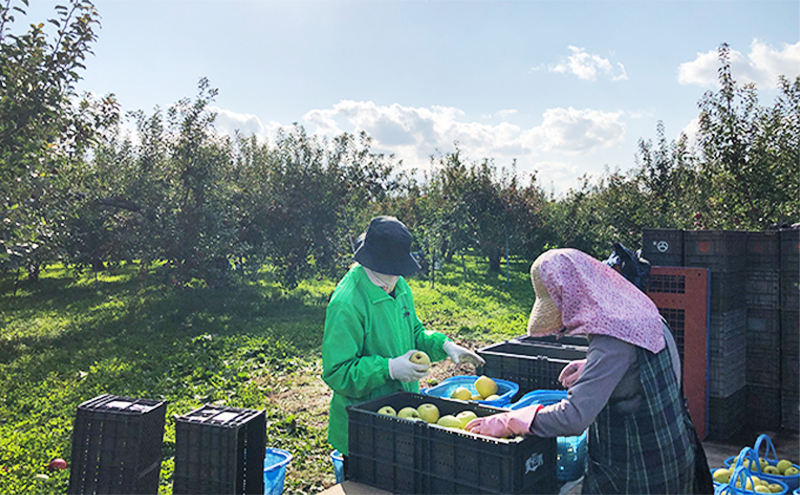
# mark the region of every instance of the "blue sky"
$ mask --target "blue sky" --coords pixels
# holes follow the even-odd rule
[[[719,44],[726,42],[731,46],[735,80],[756,82],[761,105],[773,104],[778,73],[794,78],[800,73],[800,3],[796,1],[655,1],[419,1],[113,0],[95,0],[103,24],[79,89],[100,94],[115,93],[124,110],[152,110],[195,95],[199,77],[207,77],[220,92],[214,103],[219,133],[237,130],[271,139],[278,127],[298,122],[309,131],[328,135],[365,129],[374,139],[374,150],[395,154],[407,168],[429,168],[431,154],[451,151],[456,141],[469,159],[493,158],[498,167],[509,166],[515,158],[521,176],[535,171],[542,185],[558,193],[580,186],[577,178],[586,173],[596,178],[607,168],[632,169],[639,138],[654,139],[657,121],[663,120],[668,138],[692,131],[702,93],[716,88]],[[29,22],[44,20],[57,2],[30,0]]]

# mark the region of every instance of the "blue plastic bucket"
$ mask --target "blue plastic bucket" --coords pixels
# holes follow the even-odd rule
[[[459,387],[462,386],[470,390],[473,395],[477,394],[477,390],[474,385],[475,381],[480,377],[472,375],[462,375],[448,378],[444,380],[439,384],[433,387],[421,389],[421,394],[442,398],[450,398],[452,393]],[[519,385],[513,382],[495,378],[491,378],[498,386],[497,394],[500,398],[491,401],[483,400],[478,400],[474,402],[495,407],[506,407],[519,390]]]
[[[265,453],[264,466],[264,495],[282,495],[284,484],[286,467],[292,459],[292,455],[288,452],[284,450],[272,448],[267,448]]]
[[[557,479],[562,483],[576,480],[584,475],[588,454],[588,447],[587,443],[588,431],[584,431],[580,436],[557,437]],[[539,404],[544,406],[557,403],[567,397],[567,391],[547,390],[535,390],[524,395],[519,401],[508,407],[513,410],[532,405]]]
[[[337,484],[341,483],[345,480],[344,473],[344,460],[342,455],[337,449],[331,452],[330,456],[333,463],[336,482]]]

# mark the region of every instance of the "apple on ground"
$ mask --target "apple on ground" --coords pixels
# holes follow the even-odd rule
[[[462,386],[458,386],[451,394],[451,398],[463,400],[469,400],[472,398],[472,394],[470,390]]]
[[[446,415],[439,418],[436,424],[440,426],[452,428],[461,429],[462,425],[461,421],[452,415]]]
[[[478,418],[474,412],[469,410],[464,411],[460,412],[455,417],[460,420],[463,429],[471,420]]]
[[[419,411],[418,413],[417,409],[409,406],[403,408],[397,413],[397,417],[404,419],[416,419],[420,418]]]
[[[391,416],[397,416],[397,414],[393,407],[392,407],[388,405],[381,407],[376,413]]]
[[[58,470],[63,470],[67,468],[67,464],[65,460],[61,458],[55,458],[48,464],[47,468],[50,472]]]
[[[425,352],[421,351],[416,351],[410,356],[410,361],[415,364],[422,364],[430,367],[431,362],[429,356]]]
[[[481,397],[486,398],[497,393],[498,387],[495,381],[485,375],[480,377],[475,381],[474,385],[478,393]]]
[[[440,413],[436,405],[429,403],[422,403],[417,409],[419,416],[428,423],[436,423],[440,416]]]

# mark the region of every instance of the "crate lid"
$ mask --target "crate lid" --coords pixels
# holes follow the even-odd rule
[[[103,394],[79,404],[78,409],[88,411],[99,411],[122,414],[135,415],[139,415],[147,413],[163,405],[167,401],[159,401],[147,399],[122,397],[116,396],[109,394]]]
[[[181,416],[176,416],[176,421],[190,423],[199,423],[225,427],[237,427],[248,422],[257,416],[266,414],[266,410],[257,410],[237,408],[222,406],[205,405],[201,407]]]

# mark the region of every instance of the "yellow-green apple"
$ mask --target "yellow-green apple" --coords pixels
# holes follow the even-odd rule
[[[731,473],[729,469],[723,468],[719,468],[714,471],[713,476],[714,480],[720,483],[728,483]]]
[[[452,415],[446,415],[441,417],[440,417],[436,423],[437,425],[445,427],[461,429],[462,425],[461,421]]]
[[[783,473],[784,476],[795,476],[799,474],[800,474],[800,470],[793,466],[791,466],[787,468],[786,469]]]
[[[477,416],[474,412],[469,410],[465,410],[457,414],[455,418],[459,419],[462,425],[462,428],[466,426],[470,421],[477,418]]]
[[[501,399],[500,398],[500,396],[495,394],[489,396],[482,400],[492,401]]]
[[[472,394],[470,390],[463,386],[459,386],[452,392],[451,397],[452,398],[463,400],[469,400],[472,398]]]
[[[486,398],[497,393],[498,387],[495,381],[490,378],[486,376],[481,376],[475,381],[474,385],[477,391],[481,397]]]
[[[779,469],[775,466],[771,465],[768,465],[761,470],[766,474],[775,475],[779,475],[781,474]]]
[[[429,403],[422,403],[417,409],[419,416],[428,423],[436,423],[440,416],[440,414],[437,406],[433,404]]]
[[[772,493],[768,486],[762,485],[757,485],[754,490],[755,493]]]
[[[391,416],[397,416],[397,414],[394,408],[388,405],[385,405],[378,410],[377,413],[380,414]]]
[[[417,364],[422,364],[430,367],[431,362],[429,356],[425,352],[421,351],[417,351],[412,354],[410,358],[409,358],[412,363]]]
[[[785,459],[781,459],[783,460],[779,460],[776,466],[780,473],[785,473],[786,469],[792,466],[792,464],[789,460]]]
[[[409,406],[403,408],[397,413],[397,417],[404,419],[408,419],[412,420],[417,419],[421,419],[419,413],[417,409]]]
[[[772,493],[779,493],[783,491],[783,487],[780,485],[776,483],[771,483],[767,485],[769,486],[768,487]]]

